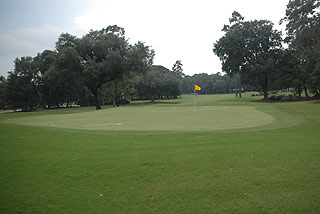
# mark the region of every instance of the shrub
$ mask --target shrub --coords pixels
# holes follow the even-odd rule
[[[289,96],[285,96],[280,100],[283,101],[299,101],[303,100],[303,98],[298,96],[288,95]]]
[[[284,96],[283,95],[275,96],[277,95],[273,95],[269,97],[269,100],[272,101],[281,101]]]
[[[277,97],[274,95],[270,96],[268,99],[271,101],[276,101]]]

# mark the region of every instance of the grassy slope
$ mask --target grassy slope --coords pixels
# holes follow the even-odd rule
[[[290,115],[299,120],[299,124],[285,128],[284,124],[277,129],[219,133],[181,133],[171,134],[115,132],[66,130],[41,127],[24,126],[0,123],[0,213],[35,213],[39,212],[54,213],[169,213],[192,213],[196,211],[202,213],[214,212],[219,213],[320,213],[320,104],[308,103],[258,104],[244,102],[252,98],[246,97],[240,101],[224,97],[199,96],[199,105],[221,105],[258,106],[266,111],[275,111],[275,116]],[[53,114],[57,111],[5,114],[0,116],[0,120],[15,117],[43,114]],[[182,99],[180,106],[192,105],[191,99]],[[70,111],[92,111],[88,109],[75,109]],[[71,113],[64,110],[58,113]],[[277,111],[286,113],[281,115]]]

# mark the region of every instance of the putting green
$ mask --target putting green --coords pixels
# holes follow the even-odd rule
[[[195,115],[193,107],[164,107],[151,106],[147,107],[130,107],[110,108],[97,111],[81,113],[67,114],[49,115],[29,117],[8,120],[5,122],[23,125],[44,126],[63,128],[90,130],[116,130],[139,131],[206,131],[236,129],[248,128],[266,125],[274,121],[274,117],[258,110],[254,107],[246,106],[207,106],[197,107]]]

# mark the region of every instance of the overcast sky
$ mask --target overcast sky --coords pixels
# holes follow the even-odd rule
[[[181,60],[183,65],[184,73],[191,75],[197,73],[214,73],[221,72],[221,64],[218,58],[212,53],[213,43],[223,35],[221,30],[228,21],[233,11],[238,11],[246,20],[265,19],[273,21],[276,29],[280,29],[278,21],[285,16],[286,5],[290,0],[180,0],[77,0],[0,0],[0,75],[7,76],[7,72],[13,70],[15,57],[33,56],[47,49],[53,50],[59,35],[63,32],[67,32],[76,36],[81,37],[91,29],[96,30],[115,24],[125,29],[127,37],[131,43],[142,41],[147,45],[152,46],[156,53],[154,63],[171,69],[176,60]]]

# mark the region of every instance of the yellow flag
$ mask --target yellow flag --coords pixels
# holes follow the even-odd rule
[[[200,91],[202,89],[197,85],[195,85],[195,90]]]

